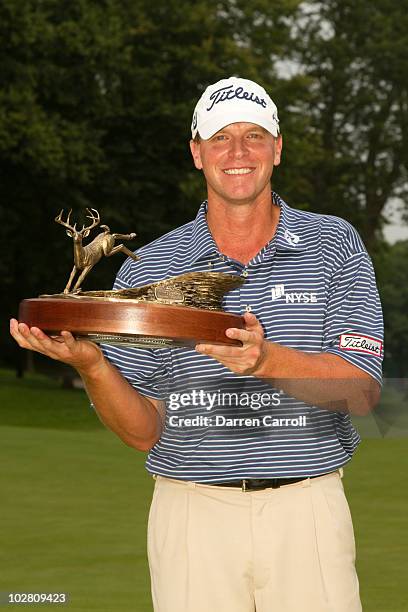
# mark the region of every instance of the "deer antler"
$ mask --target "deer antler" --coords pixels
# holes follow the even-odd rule
[[[89,214],[85,216],[93,221],[92,222],[91,225],[87,226],[86,228],[84,224],[80,232],[81,234],[86,231],[87,231],[88,235],[89,233],[95,226],[99,225],[100,221],[100,217],[99,212],[95,209],[91,208],[93,209],[86,208],[86,210]],[[92,211],[95,211],[93,212],[97,215],[94,215]]]
[[[55,220],[56,222],[62,225],[67,228],[67,229],[80,235],[84,235],[85,231],[87,236],[91,230],[100,223],[100,217],[99,213],[96,209],[92,209],[86,208],[88,213],[87,218],[91,219],[92,223],[88,226],[83,225],[82,229],[79,231],[76,230],[76,222],[74,226],[70,225],[70,217],[72,212],[71,208],[69,212],[66,221],[63,221],[62,217],[64,210],[63,208]]]
[[[62,214],[63,216],[64,209],[62,209],[59,214],[55,219],[56,222],[62,225],[68,229],[74,232],[76,231],[76,222],[74,226],[70,226],[70,216],[72,212],[71,208],[68,214],[67,219],[65,222],[62,219]]]

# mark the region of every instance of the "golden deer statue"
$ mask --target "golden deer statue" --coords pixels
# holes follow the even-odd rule
[[[104,256],[110,257],[118,252],[122,252],[136,261],[140,258],[122,244],[115,245],[115,240],[131,240],[137,237],[135,233],[128,234],[112,233],[107,225],[101,225],[99,227],[104,231],[100,233],[88,244],[83,247],[82,240],[88,236],[93,228],[99,225],[100,219],[99,212],[95,209],[91,209],[87,208],[88,216],[92,223],[78,231],[75,224],[70,226],[70,217],[72,209],[69,212],[66,221],[62,220],[63,209],[55,219],[55,221],[67,228],[66,232],[68,236],[72,237],[74,242],[74,266],[64,291],[65,294],[69,293],[79,292],[81,283],[97,262]],[[71,292],[70,288],[76,273],[82,271],[75,284]]]

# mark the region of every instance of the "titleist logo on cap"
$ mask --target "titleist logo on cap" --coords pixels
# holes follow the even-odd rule
[[[217,104],[225,101],[234,99],[234,98],[246,100],[258,104],[264,108],[268,107],[265,98],[259,98],[258,96],[251,92],[244,90],[244,88],[240,86],[234,89],[232,84],[228,86],[219,89],[214,91],[210,96],[211,104],[206,110],[209,111]]]
[[[271,133],[274,137],[278,137],[280,132],[278,115],[276,106],[264,88],[253,81],[237,77],[231,77],[223,79],[207,87],[197,103],[193,115],[191,129],[193,140],[198,133],[203,140],[207,140],[227,125],[240,122],[257,124]]]

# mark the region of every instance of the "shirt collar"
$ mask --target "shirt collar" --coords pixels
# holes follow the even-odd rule
[[[207,201],[204,201],[199,208],[196,218],[193,222],[193,226],[191,246],[191,256],[193,262],[210,255],[217,255],[218,251],[217,246],[208,227],[206,216],[207,210]]]
[[[279,206],[281,210],[278,224],[275,235],[271,240],[264,248],[264,257],[271,257],[276,250],[298,252],[306,249],[305,241],[300,234],[297,227],[295,232],[294,221],[291,213],[292,209],[282,200],[278,194],[272,191],[272,199],[275,205]],[[206,217],[207,209],[207,201],[204,201],[199,208],[197,215],[193,223],[191,250],[192,261],[197,261],[202,258],[219,254],[217,246],[209,230]]]

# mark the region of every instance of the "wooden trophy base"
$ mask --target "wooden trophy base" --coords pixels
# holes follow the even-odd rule
[[[226,312],[144,301],[120,300],[106,300],[98,298],[72,297],[43,297],[22,300],[19,307],[19,321],[39,328],[49,335],[59,335],[62,330],[70,331],[77,338],[88,339],[94,342],[150,348],[158,348],[180,346],[194,346],[199,343],[208,343],[241,346],[241,342],[228,338],[225,334],[225,330],[232,327],[242,329],[246,326],[243,317]]]

